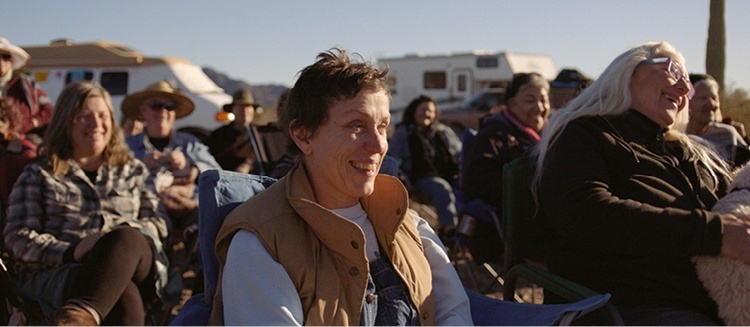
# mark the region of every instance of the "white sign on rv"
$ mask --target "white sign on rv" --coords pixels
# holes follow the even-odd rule
[[[120,104],[127,94],[137,92],[158,81],[168,80],[180,90],[192,98],[196,105],[194,112],[189,116],[175,121],[175,128],[196,127],[211,131],[225,123],[216,120],[216,113],[221,111],[223,105],[231,102],[231,96],[227,94],[204,73],[201,68],[182,58],[174,57],[148,57],[124,45],[115,42],[99,41],[84,43],[76,43],[66,40],[57,40],[48,45],[22,47],[31,55],[31,60],[25,71],[45,90],[53,104],[67,83],[83,80],[89,80],[100,84],[110,92],[118,124],[121,116]]]

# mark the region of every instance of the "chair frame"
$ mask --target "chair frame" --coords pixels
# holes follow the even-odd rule
[[[515,298],[517,284],[519,279],[523,279],[536,285],[569,301],[580,301],[600,294],[584,286],[549,272],[537,265],[527,263],[518,248],[531,245],[545,245],[548,237],[547,224],[541,212],[537,208],[531,189],[532,180],[535,172],[535,156],[525,155],[506,164],[503,168],[503,212],[502,217],[505,247],[504,264],[504,276],[505,282],[503,293],[505,299]],[[622,318],[611,303],[607,302],[605,307],[614,325],[624,325]]]
[[[460,187],[456,187],[454,190],[459,221],[454,239],[454,248],[450,248],[449,257],[451,258],[451,262],[455,264],[459,258],[463,258],[476,264],[471,256],[470,252],[467,248],[469,239],[473,236],[476,225],[477,219],[487,219],[491,220],[498,234],[502,239],[502,227],[495,208],[479,199],[470,200]],[[483,262],[480,267],[493,279],[484,287],[479,286],[479,279],[476,272],[469,267],[471,283],[477,287],[481,293],[487,293],[495,283],[502,287],[505,283],[500,273],[489,263]],[[462,150],[459,156],[459,167],[462,172],[466,156],[465,150],[476,135],[478,131],[472,128],[466,128],[460,134],[460,138],[462,146]]]

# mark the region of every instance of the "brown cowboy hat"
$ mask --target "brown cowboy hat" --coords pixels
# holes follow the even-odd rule
[[[10,43],[7,39],[0,37],[0,52],[6,52],[10,53],[11,57],[11,67],[14,72],[18,72],[24,68],[28,64],[30,60],[30,55],[26,51],[21,48]]]
[[[121,104],[121,108],[123,115],[129,118],[142,120],[139,108],[146,100],[157,97],[165,97],[175,102],[175,109],[176,119],[182,118],[192,113],[195,107],[193,100],[174,87],[167,81],[161,81],[147,86],[145,90],[127,95]]]
[[[261,105],[255,102],[251,92],[247,90],[238,90],[233,94],[232,99],[232,103],[226,104],[222,107],[224,111],[231,112],[232,108],[235,104],[249,105],[255,107],[260,107]]]

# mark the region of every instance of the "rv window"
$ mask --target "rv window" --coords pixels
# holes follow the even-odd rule
[[[104,72],[101,76],[101,85],[112,95],[126,95],[128,91],[127,89],[128,81],[128,72]]]
[[[446,71],[439,71],[437,72],[424,72],[424,89],[446,89]]]
[[[71,70],[67,73],[66,74],[66,84],[82,81],[89,81],[93,80],[93,76],[94,76],[93,72],[80,69],[76,69],[78,70]]]
[[[477,68],[494,68],[498,67],[498,57],[494,56],[487,56],[485,57],[478,57],[476,61],[476,64]]]

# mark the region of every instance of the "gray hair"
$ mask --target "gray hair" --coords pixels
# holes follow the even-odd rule
[[[698,85],[704,84],[708,86],[710,90],[714,93],[719,94],[719,91],[720,87],[718,83],[715,79],[715,78],[710,75],[706,74],[704,78],[692,84],[696,89]]]

